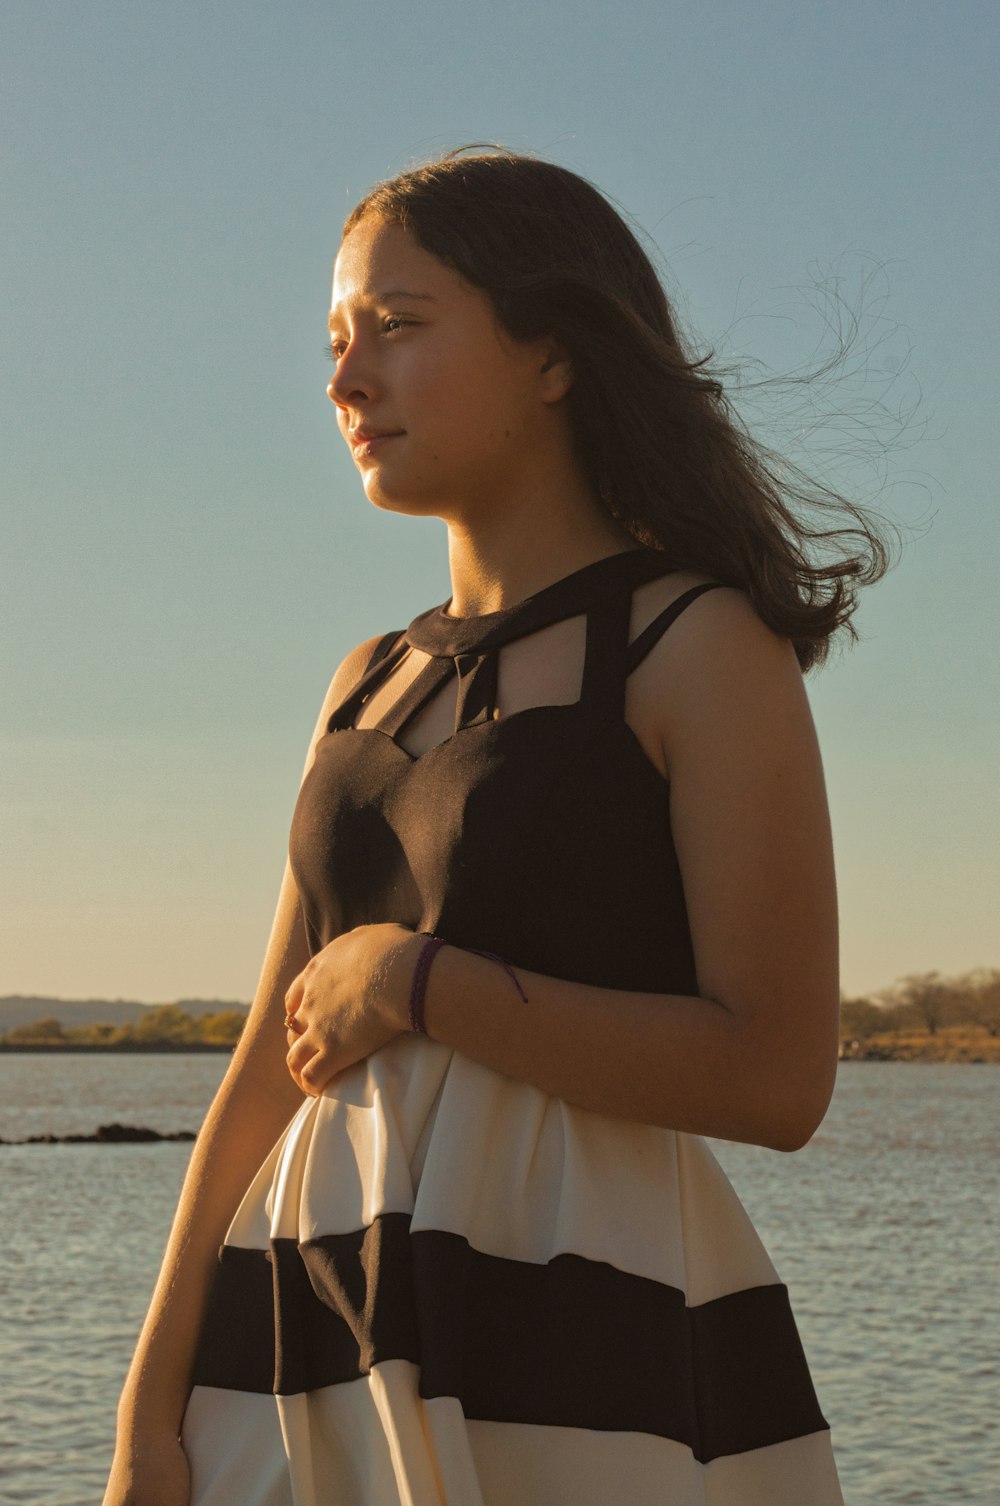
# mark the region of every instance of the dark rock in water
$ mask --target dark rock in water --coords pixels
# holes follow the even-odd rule
[[[126,1126],[116,1123],[99,1126],[96,1133],[96,1141],[100,1143],[130,1143],[157,1141],[166,1138],[154,1130],[142,1127],[132,1126]]]
[[[23,1140],[7,1141],[0,1139],[0,1144],[127,1144],[165,1142],[190,1142],[196,1139],[195,1133],[190,1131],[180,1131],[168,1133],[161,1133],[150,1128],[114,1123],[100,1126],[94,1134],[72,1134],[60,1136],[49,1134],[31,1136]]]

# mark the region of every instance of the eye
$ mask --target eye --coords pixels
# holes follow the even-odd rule
[[[342,357],[348,342],[341,340],[334,340],[323,346],[323,352],[329,360],[335,363]],[[393,334],[402,328],[414,322],[398,316],[387,316],[382,322],[382,332],[386,334]]]

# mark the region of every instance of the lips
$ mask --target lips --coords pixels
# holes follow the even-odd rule
[[[349,440],[352,448],[356,451],[370,452],[370,449],[382,441],[399,436],[405,432],[401,430],[388,430],[378,429],[366,426],[359,426],[349,432]]]

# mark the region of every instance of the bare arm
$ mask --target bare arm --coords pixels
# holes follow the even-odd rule
[[[819,750],[801,675],[791,644],[765,627],[741,592],[715,591],[695,602],[650,654],[652,673],[644,677],[671,780],[671,824],[683,878],[698,977],[699,996],[618,991],[517,970],[528,1004],[496,962],[445,946],[430,968],[425,1015],[429,1035],[477,1061],[579,1106],[619,1117],[789,1151],[804,1145],[823,1118],[835,1083],[839,1007],[837,921],[832,844]],[[394,1001],[401,1029],[406,1023],[405,988]]]
[[[244,1031],[193,1149],[162,1266],[119,1405],[117,1449],[104,1505],[186,1499],[180,1487],[163,1488],[159,1475],[182,1469],[177,1440],[190,1389],[190,1376],[201,1318],[222,1241],[246,1188],[303,1099],[286,1065],[285,993],[309,959],[296,888],[287,861],[259,982]],[[353,650],[337,669],[319,715],[302,775],[308,773],[330,712],[359,679],[378,639],[373,637]]]

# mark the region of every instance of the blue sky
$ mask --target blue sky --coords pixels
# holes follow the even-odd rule
[[[0,991],[143,998],[252,995],[270,926],[306,744],[333,667],[357,640],[398,627],[450,594],[444,524],[378,513],[366,501],[332,422],[322,349],[331,262],[343,216],[374,180],[464,141],[495,141],[550,157],[588,176],[632,215],[657,245],[668,289],[699,346],[773,372],[792,372],[832,347],[816,280],[862,311],[857,358],[835,386],[775,395],[746,414],[819,476],[873,502],[908,528],[901,561],[857,615],[863,642],[807,681],[825,756],[840,879],[843,981],[849,991],[879,988],[905,972],[998,964],[998,524],[997,9],[984,3],[766,4],[382,4],[34,0],[4,12],[6,353],[2,398],[10,437],[0,460],[4,542],[2,726],[4,851]]]

